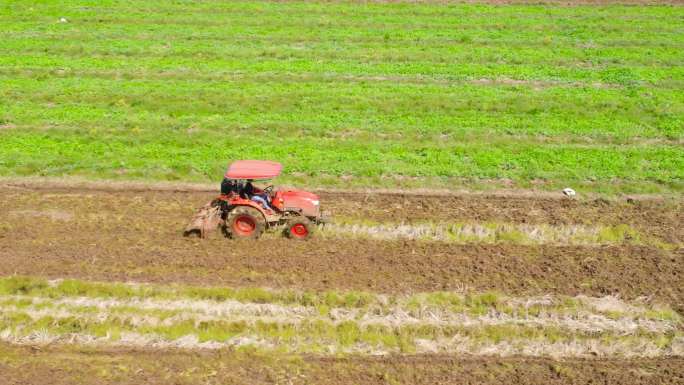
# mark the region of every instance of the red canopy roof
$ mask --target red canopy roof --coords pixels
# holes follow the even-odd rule
[[[277,162],[257,160],[242,160],[231,163],[224,176],[225,178],[234,179],[266,179],[273,178],[279,175],[282,169],[282,165]]]

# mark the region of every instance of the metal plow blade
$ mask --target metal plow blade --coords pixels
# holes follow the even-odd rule
[[[184,236],[189,236],[196,235],[202,238],[206,238],[208,234],[216,230],[219,226],[223,224],[222,213],[221,207],[216,200],[208,203],[199,209],[185,229]]]

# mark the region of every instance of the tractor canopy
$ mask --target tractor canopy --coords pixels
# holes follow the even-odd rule
[[[230,164],[224,176],[225,178],[232,179],[255,179],[253,180],[270,179],[276,177],[281,173],[282,168],[282,164],[277,162],[258,160],[239,160],[241,161],[236,161]]]

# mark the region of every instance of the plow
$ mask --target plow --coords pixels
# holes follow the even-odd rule
[[[184,236],[197,236],[203,239],[220,229],[226,237],[234,239],[258,239],[265,231],[281,229],[285,236],[293,239],[306,240],[312,236],[316,225],[327,221],[320,209],[320,201],[317,195],[303,190],[293,189],[277,189],[269,182],[281,173],[282,165],[276,162],[257,160],[241,160],[230,164],[222,181],[220,195],[200,208],[193,217],[184,232]],[[268,184],[263,189],[256,186],[256,184]]]

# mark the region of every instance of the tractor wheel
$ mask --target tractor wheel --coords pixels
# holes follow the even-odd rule
[[[228,213],[225,230],[227,235],[234,239],[257,239],[261,235],[265,228],[266,224],[264,217],[259,211],[254,208],[247,206],[238,206]]]
[[[285,235],[289,238],[294,239],[305,240],[310,238],[313,233],[314,227],[310,220],[304,217],[299,217],[288,222],[285,231]]]

